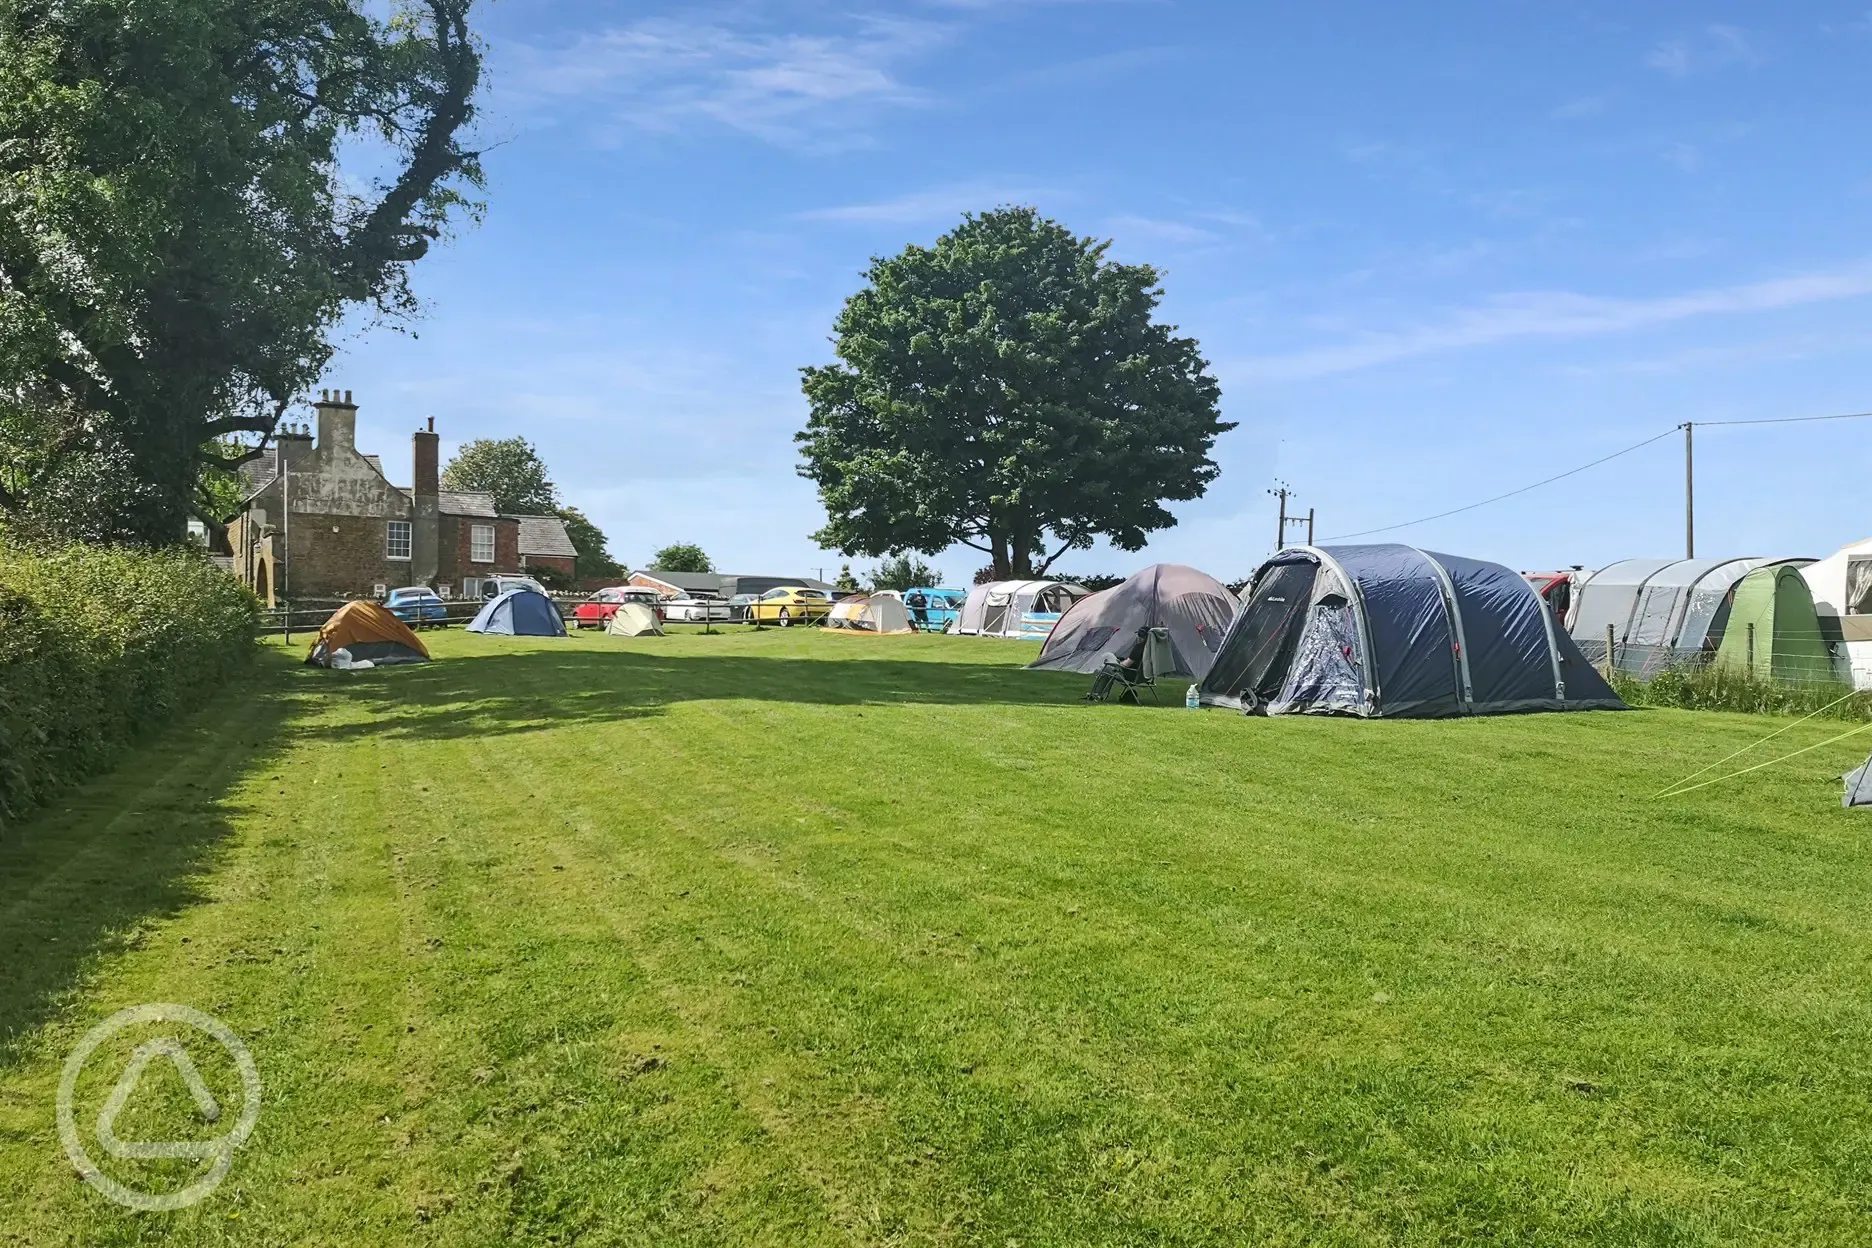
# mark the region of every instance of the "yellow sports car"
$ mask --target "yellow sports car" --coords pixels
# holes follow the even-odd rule
[[[831,610],[831,601],[825,592],[799,587],[778,587],[768,591],[746,606],[746,618],[749,623],[774,623],[784,628],[798,623],[822,622]]]

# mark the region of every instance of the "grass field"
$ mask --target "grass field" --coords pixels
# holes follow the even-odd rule
[[[1758,718],[1666,711],[1442,722],[1265,721],[1212,711],[1079,705],[1084,680],[1018,671],[1031,646],[950,638],[852,638],[797,632],[555,642],[437,635],[429,667],[347,674],[304,670],[274,647],[252,681],[0,842],[0,1243],[13,1244],[1538,1244],[1863,1244],[1872,1241],[1872,816],[1838,809],[1838,778],[1872,735],[1669,802],[1650,795],[1778,725]],[[183,1002],[222,1017],[251,1047],[265,1088],[258,1128],[215,1195],[180,1213],[128,1213],[80,1183],[60,1148],[53,1108],[62,1064],[85,1031],[122,1006]],[[159,1135],[186,1096],[175,1075],[127,1106],[117,1134]],[[199,1163],[109,1161],[111,1174],[178,1187]],[[91,1123],[117,1075],[100,1059],[79,1083],[79,1122]],[[1841,731],[1833,722],[1789,731],[1789,750]]]

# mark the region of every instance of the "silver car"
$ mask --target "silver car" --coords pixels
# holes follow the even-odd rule
[[[732,618],[732,609],[727,600],[717,597],[694,595],[662,600],[659,604],[668,623],[686,623],[727,622]]]

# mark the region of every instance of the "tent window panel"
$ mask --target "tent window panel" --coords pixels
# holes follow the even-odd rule
[[[390,559],[407,559],[411,558],[412,536],[412,521],[388,521],[386,527],[385,556]]]
[[[1872,615],[1872,559],[1856,559],[1848,562],[1846,581],[1846,615]]]

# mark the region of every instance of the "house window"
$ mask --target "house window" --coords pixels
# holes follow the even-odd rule
[[[471,561],[478,563],[492,563],[495,559],[495,529],[493,525],[471,525]]]
[[[412,523],[408,521],[393,521],[387,522],[385,554],[388,559],[411,559],[412,535]]]
[[[463,581],[463,589],[462,594],[465,599],[477,599],[480,595],[482,578],[467,577]]]

